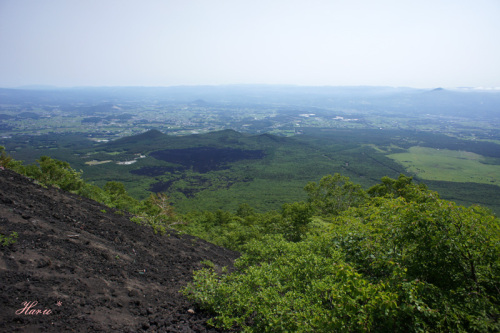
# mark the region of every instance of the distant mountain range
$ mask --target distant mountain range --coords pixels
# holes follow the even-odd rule
[[[206,106],[240,104],[267,105],[291,105],[308,107],[312,106],[325,108],[340,107],[365,112],[428,114],[468,117],[491,117],[500,118],[500,89],[469,88],[447,89],[442,88],[430,89],[418,89],[399,87],[369,87],[365,86],[349,87],[328,87],[265,85],[228,85],[224,86],[185,86],[163,87],[82,87],[74,88],[30,87],[19,89],[10,89],[0,88],[0,105],[32,105],[42,104],[64,105],[108,103],[123,103],[184,104],[194,106]]]

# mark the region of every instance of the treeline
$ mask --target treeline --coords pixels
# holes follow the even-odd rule
[[[239,329],[250,332],[498,332],[500,328],[500,222],[488,209],[477,206],[466,208],[445,200],[422,184],[414,184],[412,178],[401,175],[396,180],[385,176],[380,183],[366,190],[339,174],[325,176],[318,182],[310,182],[305,187],[307,200],[282,205],[280,210],[257,214],[249,205],[241,204],[235,212],[217,211],[192,212],[179,217],[174,214],[166,196],[154,195],[141,202],[130,197],[121,183],[109,182],[102,188],[83,182],[81,175],[64,162],[45,157],[40,158],[36,164],[26,166],[7,157],[1,148],[0,164],[33,178],[43,185],[53,185],[96,200],[114,208],[134,214],[136,222],[149,225],[161,232],[171,226],[223,246],[240,251],[242,255],[235,263],[236,270],[228,275],[224,269],[209,262],[203,262],[207,267],[194,273],[194,281],[183,290],[184,294],[214,315],[211,324],[220,328]]]
[[[387,129],[382,130],[376,129],[351,130],[347,129],[339,130],[334,130],[327,128],[301,128],[307,136],[323,138],[328,138],[348,144],[374,144],[380,147],[388,147],[396,145],[401,148],[408,149],[414,146],[419,146],[437,149],[445,149],[472,152],[487,157],[500,158],[500,154],[499,145],[495,142],[471,140],[465,140],[455,137],[439,133],[428,131],[415,131],[409,130]],[[463,131],[463,134],[470,134],[470,131]],[[489,137],[490,140],[495,137]]]

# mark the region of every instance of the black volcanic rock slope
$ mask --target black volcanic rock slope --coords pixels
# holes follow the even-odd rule
[[[162,236],[155,235],[150,228],[140,226],[112,210],[93,201],[53,188],[44,188],[35,184],[29,179],[8,170],[0,170],[0,234],[8,235],[15,230],[19,235],[16,243],[6,246],[0,246],[0,332],[207,332],[217,331],[204,324],[210,316],[199,310],[178,292],[191,279],[192,271],[202,267],[201,260],[210,260],[218,267],[226,266],[230,269],[238,253],[221,248],[197,238],[180,234],[173,230]]]

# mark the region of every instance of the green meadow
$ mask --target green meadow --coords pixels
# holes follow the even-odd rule
[[[407,172],[415,175],[421,179],[428,180],[435,180],[455,182],[470,182],[494,185],[500,186],[500,166],[497,160],[494,165],[492,159],[487,159],[480,155],[472,152],[430,148],[415,146],[408,149],[407,152],[386,155],[401,164],[406,168]]]

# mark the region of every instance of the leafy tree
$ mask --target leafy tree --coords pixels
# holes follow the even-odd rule
[[[287,240],[296,242],[300,240],[304,236],[305,236],[308,229],[308,225],[313,214],[313,212],[310,205],[306,203],[302,202],[297,202],[290,204],[284,204],[282,208],[283,232],[284,235]]]
[[[255,215],[255,212],[253,208],[249,205],[245,203],[239,205],[237,210],[236,215],[242,218],[245,218],[249,216]]]
[[[111,196],[117,198],[121,197],[127,194],[126,192],[125,185],[122,183],[114,181],[109,181],[104,185],[103,190],[109,194]]]
[[[316,210],[318,215],[336,215],[343,211],[344,211],[351,207],[356,207],[362,204],[366,201],[366,194],[364,190],[362,190],[361,186],[350,181],[349,178],[336,173],[337,174],[324,176],[319,182],[320,183],[311,182],[306,185],[304,189],[308,195],[308,201],[312,207]]]
[[[44,185],[49,185],[56,186],[67,191],[77,191],[83,186],[84,182],[81,177],[81,172],[78,172],[71,167],[69,163],[53,159],[47,156],[42,156],[38,161],[37,159],[38,166],[33,164],[24,168],[25,175],[26,175],[37,180]]]
[[[372,197],[402,197],[408,200],[416,201],[417,200],[424,200],[429,198],[424,194],[428,193],[428,187],[424,184],[419,184],[417,185],[413,183],[413,177],[409,177],[402,174],[401,173],[397,179],[393,179],[387,176],[382,178],[380,184],[375,185],[368,189],[367,193]],[[437,196],[437,193],[434,194]]]
[[[143,203],[145,207],[144,211],[149,215],[154,217],[155,223],[165,223],[171,221],[175,218],[175,214],[173,206],[171,204],[167,195],[163,193],[152,193]]]
[[[129,195],[128,194],[123,183],[118,182],[114,181],[110,181],[105,184],[103,188],[109,199],[108,204],[110,206],[121,210],[125,210],[135,214],[139,212],[140,208],[140,202]]]
[[[167,195],[163,193],[158,193],[154,194],[151,194],[148,199],[144,200],[137,216],[141,222],[153,227],[155,233],[160,232],[160,234],[164,234],[167,227],[171,227],[176,224],[185,224],[182,220],[176,218],[176,215]]]
[[[95,185],[87,183],[85,183],[77,192],[77,194],[82,196],[96,201],[102,203],[106,205],[110,205],[110,200],[108,194],[101,188]]]
[[[424,323],[433,330],[453,330],[459,326],[464,331],[486,331],[498,328],[499,306],[497,285],[500,280],[500,231],[498,219],[487,210],[477,207],[465,208],[435,197],[434,192],[428,191],[426,197],[421,193],[417,201],[408,201],[403,198],[379,198],[372,204],[336,217],[332,226],[332,243],[346,254],[346,259],[365,275],[378,279],[387,279],[394,274],[396,270],[404,270],[405,280],[417,282],[423,287],[413,297],[432,311],[425,313],[413,313],[407,319],[416,327],[418,323]]]
[[[20,166],[21,163],[15,160],[5,152],[5,148],[4,146],[0,146],[0,167],[12,169],[16,169],[15,168]]]

